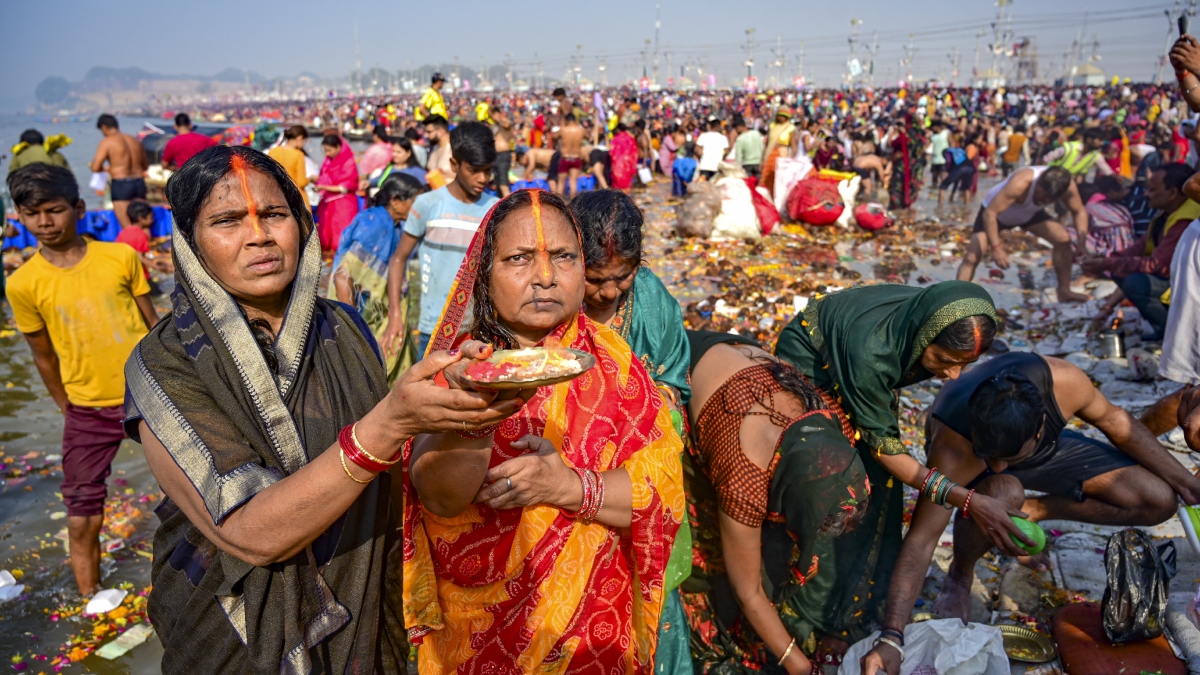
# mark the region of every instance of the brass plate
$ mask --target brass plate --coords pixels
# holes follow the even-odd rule
[[[565,349],[573,354],[583,367],[578,373],[550,378],[545,378],[491,382],[475,380],[464,374],[471,381],[491,389],[526,389],[552,385],[572,380],[586,372],[597,364],[595,357],[585,352],[574,349]],[[504,350],[496,351],[486,362],[498,363],[507,358],[542,358],[546,351],[543,346],[516,350]]]
[[[1053,660],[1056,656],[1056,649],[1050,639],[1046,636],[1025,626],[1013,625],[998,625],[1003,637],[1005,652],[1011,660],[1033,663],[1045,663]]]

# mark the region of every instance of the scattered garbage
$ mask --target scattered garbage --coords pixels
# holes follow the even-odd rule
[[[120,589],[105,589],[94,594],[87,604],[84,610],[84,614],[91,615],[105,614],[112,611],[117,608],[128,594],[127,591]]]
[[[109,660],[113,660],[122,656],[143,643],[155,633],[153,627],[145,622],[133,626],[126,630],[114,640],[106,644],[96,651],[96,655]]]
[[[25,585],[19,584],[13,574],[7,570],[0,570],[0,603],[11,601],[19,597],[24,590]]]

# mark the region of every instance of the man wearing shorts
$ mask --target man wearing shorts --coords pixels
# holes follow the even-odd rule
[[[576,119],[574,111],[563,114],[564,124],[557,134],[559,155],[557,170],[558,176],[562,178],[561,186],[556,186],[556,191],[562,194],[575,194],[577,190],[578,179],[583,167],[583,158],[582,149],[585,133],[583,128]]]
[[[967,619],[975,562],[993,546],[1011,556],[1027,555],[1008,538],[1016,530],[1007,516],[1026,516],[1033,521],[1060,519],[1115,526],[1153,526],[1174,516],[1177,494],[1188,504],[1200,503],[1200,480],[1183,467],[1142,423],[1108,401],[1092,384],[1087,375],[1069,362],[1026,352],[1012,352],[975,366],[956,380],[946,382],[929,411],[926,432],[927,463],[954,482],[1000,501],[1008,512],[985,512],[981,501],[967,502],[967,519],[960,510],[955,519],[953,559],[932,611],[942,617]],[[891,576],[884,628],[903,631],[923,586],[926,571],[953,512],[921,497]],[[863,672],[899,672],[899,652],[885,643],[879,643],[863,660]],[[1065,428],[1073,416],[1094,426],[1108,438],[1108,444]],[[1044,557],[1021,560],[1034,568],[1046,568]],[[1026,498],[1025,489],[1041,492],[1044,496]]]
[[[97,121],[97,127],[104,137],[98,145],[97,151],[90,168],[94,172],[101,172],[107,170],[110,176],[110,187],[114,213],[123,229],[132,225],[127,215],[127,207],[131,201],[147,199],[147,192],[144,177],[148,167],[148,161],[144,148],[137,138],[120,132],[117,119],[109,114],[102,114]]]
[[[99,589],[99,541],[110,466],[124,436],[124,364],[137,343],[157,320],[144,271],[136,250],[122,243],[88,242],[78,235],[75,224],[86,214],[77,184],[70,170],[36,163],[8,175],[8,187],[23,225],[40,241],[40,251],[11,275],[7,292],[15,322],[29,344],[35,364],[51,397],[64,414],[62,498],[67,509],[71,564],[80,595],[88,595]]]
[[[986,195],[976,219],[967,252],[958,270],[957,280],[971,281],[986,249],[999,268],[1009,269],[1008,257],[999,235],[1000,231],[1020,228],[1050,242],[1053,247],[1053,266],[1057,276],[1057,298],[1059,302],[1082,302],[1090,300],[1090,296],[1070,290],[1071,275],[1075,254],[1068,231],[1045,208],[1060,200],[1070,212],[1080,242],[1086,242],[1089,222],[1087,212],[1069,172],[1059,167],[1034,166],[1020,169],[992,188]]]

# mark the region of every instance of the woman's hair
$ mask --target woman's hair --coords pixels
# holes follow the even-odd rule
[[[771,375],[784,389],[797,397],[803,404],[807,412],[828,409],[828,406],[816,386],[794,367],[777,359],[764,357],[757,360],[766,368]]]
[[[388,141],[393,145],[399,146],[406,150],[409,154],[409,157],[406,163],[405,167],[418,167],[419,165],[414,153],[412,143],[406,136],[391,136]]]
[[[334,148],[341,148],[343,143],[339,136],[332,134],[327,134],[322,139],[322,145]]]
[[[976,355],[981,355],[989,350],[994,339],[997,327],[994,319],[986,315],[973,315],[958,320],[945,328],[938,334],[932,343],[951,351],[970,352]]]
[[[644,218],[642,212],[628,195],[614,188],[580,193],[571,203],[570,209],[582,232],[584,259],[586,266],[601,266],[613,261],[627,260],[639,265],[642,259],[642,230]]]
[[[378,190],[373,198],[373,205],[378,206],[387,206],[394,198],[402,201],[413,199],[423,191],[423,186],[417,178],[409,174],[396,171],[389,174],[380,184]]]
[[[234,169],[235,160],[239,160],[249,170],[256,170],[275,180],[283,194],[288,206],[300,229],[302,247],[313,229],[312,216],[307,200],[281,165],[264,153],[245,146],[216,145],[199,152],[168,180],[165,193],[172,210],[174,225],[194,249],[196,221],[202,208],[215,186]],[[264,320],[248,320],[253,335],[273,373],[278,371],[278,361],[273,347],[274,337],[269,324]],[[203,258],[202,252],[197,250],[197,256]]]
[[[308,139],[308,131],[303,125],[294,125],[285,130],[283,136],[285,140],[292,140],[298,138]]]
[[[489,343],[499,349],[515,349],[517,342],[515,336],[501,324],[490,294],[491,276],[495,254],[495,241],[501,226],[509,216],[520,210],[531,206],[535,191],[543,211],[548,207],[558,210],[582,238],[579,226],[563,198],[551,192],[523,189],[512,193],[496,205],[487,226],[480,254],[479,267],[472,291],[474,302],[471,334],[474,339]]]

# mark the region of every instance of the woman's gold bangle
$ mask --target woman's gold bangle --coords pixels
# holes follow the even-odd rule
[[[787,648],[783,653],[777,665],[782,666],[796,645],[796,640],[794,637],[789,644]]]
[[[363,480],[356,478],[350,471],[346,463],[346,456],[344,451],[339,448],[339,455],[342,467],[346,475],[352,480],[360,484],[369,484],[373,479]]]
[[[361,452],[369,459],[383,465],[390,466],[395,465],[400,459],[399,452],[393,460],[384,460],[376,457],[367,451],[357,439],[356,434],[356,429],[357,423],[353,424],[351,427],[351,437],[355,445],[357,450]]]

